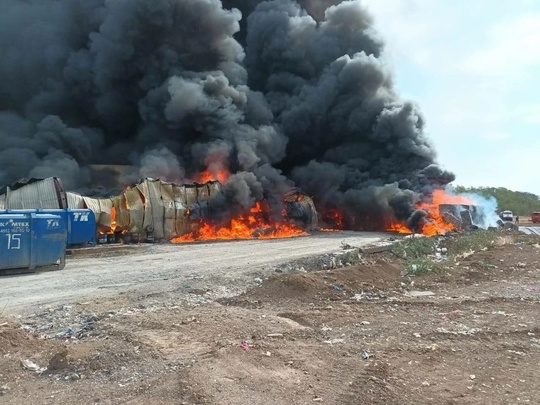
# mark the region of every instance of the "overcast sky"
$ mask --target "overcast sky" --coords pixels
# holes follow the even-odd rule
[[[395,74],[396,85],[403,97],[417,102],[427,121],[427,130],[436,147],[439,163],[458,176],[454,184],[469,186],[494,186],[540,194],[540,0],[363,0],[375,18],[375,25],[387,44],[387,60],[390,68]]]

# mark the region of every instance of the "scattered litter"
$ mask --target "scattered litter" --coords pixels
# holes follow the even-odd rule
[[[464,259],[474,254],[474,252],[472,249],[461,254],[459,254],[455,256],[455,260],[456,262],[460,260],[460,259]]]
[[[405,293],[405,295],[412,297],[420,297],[431,296],[435,295],[435,293],[431,291],[410,291]]]
[[[430,383],[428,381],[424,381],[423,383],[422,381],[422,386],[430,386]]]
[[[442,254],[437,252],[434,259],[436,262],[440,262],[448,260],[448,257],[443,255]]]
[[[361,320],[360,325],[370,325],[370,322],[366,321],[362,321]]]
[[[322,402],[323,400],[322,398],[318,397],[317,397],[313,399],[313,402]]]
[[[370,352],[369,353],[369,349],[364,349],[362,352],[361,357],[362,355],[362,359],[367,360],[376,356]]]
[[[0,396],[7,394],[8,390],[9,392],[9,387],[5,385],[1,386],[0,387]]]
[[[472,380],[473,380],[477,377],[473,374],[472,374],[468,377]]]
[[[479,332],[480,332],[480,329],[476,328],[471,328],[463,324],[459,324],[458,326],[457,324],[457,330],[451,330],[444,328],[437,328],[437,332],[445,334],[458,335],[467,335],[469,336],[474,335]]]
[[[323,331],[331,331],[332,329],[331,327],[325,326],[320,329]]]
[[[195,274],[189,274],[191,275],[186,275],[186,279],[195,280],[199,280],[204,279],[204,277],[203,275]]]
[[[267,351],[263,354],[266,355],[264,356],[271,357],[271,352],[270,351]]]
[[[70,327],[68,327],[65,331],[57,333],[55,336],[55,337],[60,338],[69,338],[73,336],[74,332],[74,330]]]
[[[358,293],[353,296],[352,299],[356,301],[367,300],[374,300],[387,299],[388,297],[380,293],[372,292],[368,291],[366,292]]]
[[[516,265],[516,266],[521,268],[526,267],[526,263],[520,262],[519,261]]]
[[[6,322],[3,323],[2,324],[1,322],[0,327],[6,326],[9,324]]]
[[[22,365],[25,369],[39,373],[40,373],[46,370],[46,368],[43,368],[39,366],[35,363],[30,360],[26,359],[25,360],[21,360],[21,363]]]
[[[419,333],[413,333],[413,336],[417,338],[421,338],[421,334]]]
[[[517,315],[513,314],[509,314],[504,311],[494,311],[492,312],[491,313],[491,314],[496,315],[506,316],[510,317],[514,317]]]
[[[507,350],[507,352],[513,354],[521,356],[525,356],[525,353],[520,351],[512,350]]]
[[[255,279],[254,277],[254,282],[257,284],[262,284],[263,282],[263,281],[260,277],[256,277]]]
[[[70,373],[64,377],[64,380],[69,381],[75,381],[80,379],[81,377],[80,375],[74,372]]]
[[[250,350],[250,346],[248,342],[246,341],[242,341],[240,345],[240,348],[245,351],[246,351],[246,352]]]
[[[329,344],[331,345],[340,343],[344,343],[344,339],[338,338],[334,338],[336,339],[326,340],[325,339],[324,343]]]
[[[339,291],[337,292],[343,291],[343,287],[340,286],[336,284],[333,284],[332,287],[335,291]]]

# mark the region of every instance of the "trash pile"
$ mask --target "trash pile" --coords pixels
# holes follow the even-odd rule
[[[24,330],[37,335],[42,339],[63,339],[61,340],[75,339],[100,338],[105,336],[105,332],[97,328],[97,324],[100,319],[96,314],[78,313],[73,313],[71,305],[65,305],[56,309],[50,308],[45,312],[26,318],[21,323],[20,328]]]

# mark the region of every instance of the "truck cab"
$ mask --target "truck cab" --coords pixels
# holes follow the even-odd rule
[[[513,212],[509,210],[505,210],[500,213],[500,218],[504,221],[508,221],[513,222],[514,218]]]

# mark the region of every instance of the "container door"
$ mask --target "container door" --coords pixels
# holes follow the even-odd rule
[[[26,214],[17,214],[11,215],[8,214],[4,215],[0,215],[0,269],[7,269],[26,268],[30,267],[31,261],[31,226],[30,215]]]
[[[33,231],[33,267],[49,266],[58,262],[64,256],[67,243],[67,226],[65,217],[49,214],[36,214],[32,214],[34,226]]]

